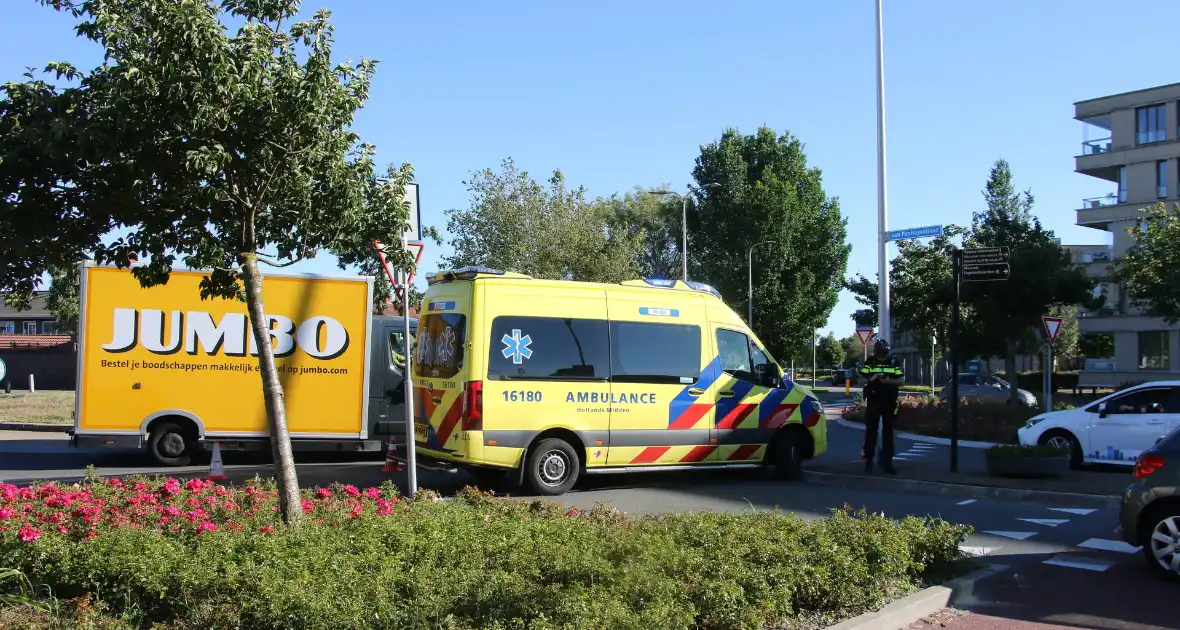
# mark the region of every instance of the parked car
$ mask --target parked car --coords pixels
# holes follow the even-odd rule
[[[962,373],[957,375],[958,383],[958,393],[960,398],[969,397],[998,402],[1003,402],[1010,399],[1012,386],[1005,380],[995,376],[988,376],[970,373]],[[1027,390],[1018,389],[1018,399],[1022,405],[1034,408],[1038,403],[1036,396]],[[941,391],[939,395],[940,399],[944,401],[950,396],[952,386],[948,383]]]
[[[1158,577],[1180,582],[1180,430],[1173,429],[1169,434],[1139,456],[1136,461],[1134,471],[1135,480],[1124,492],[1120,513],[1120,533],[1128,544],[1141,547],[1148,566]]]
[[[1032,418],[1018,432],[1020,442],[1027,445],[1050,444],[1071,448],[1072,463],[1075,468],[1087,463],[1134,466],[1140,455],[1153,447],[1159,439],[1180,427],[1180,381],[1158,381],[1134,386],[1109,395],[1081,408],[1043,413]]]

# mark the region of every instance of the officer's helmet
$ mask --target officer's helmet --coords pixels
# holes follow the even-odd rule
[[[880,359],[884,359],[888,357],[890,352],[890,347],[887,341],[882,338],[878,337],[875,342],[873,348],[873,353],[876,358]]]

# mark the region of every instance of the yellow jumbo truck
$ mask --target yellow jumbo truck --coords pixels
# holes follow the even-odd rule
[[[71,443],[77,447],[141,448],[163,466],[187,466],[201,449],[209,450],[215,440],[225,450],[269,450],[269,435],[255,341],[244,302],[220,299],[201,300],[199,282],[208,272],[176,269],[167,284],[143,289],[129,270],[86,263],[81,268],[76,404]],[[284,389],[287,421],[295,451],[379,451],[392,435],[399,446],[405,444],[404,383],[405,343],[402,318],[372,315],[373,276],[275,274],[264,276],[263,295],[279,377]],[[417,322],[411,319],[411,335],[416,334]]]

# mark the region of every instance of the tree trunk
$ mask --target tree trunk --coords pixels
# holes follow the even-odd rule
[[[1018,379],[1016,369],[1017,357],[1017,351],[1016,342],[1007,339],[1006,344],[1007,350],[1005,360],[1005,370],[1007,379],[1011,386],[1009,402],[1013,404],[1019,404],[1019,398],[1018,394],[1019,390],[1017,383]]]
[[[286,420],[283,389],[277,374],[268,321],[263,307],[262,280],[255,254],[243,254],[241,258],[249,317],[259,354],[259,367],[261,375],[273,457],[279,492],[279,510],[284,523],[293,523],[302,517],[301,501],[290,436]]]

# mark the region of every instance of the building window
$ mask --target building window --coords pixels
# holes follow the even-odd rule
[[[1167,160],[1157,160],[1157,198],[1162,199],[1167,197],[1168,184],[1167,183]]]
[[[41,323],[41,330],[42,334],[53,335],[58,333],[56,322],[50,321],[45,321]]]
[[[1126,202],[1127,198],[1127,166],[1120,166],[1119,169],[1118,192],[1117,190],[1118,200],[1121,203]]]
[[[15,333],[15,323],[12,321],[0,321],[0,334],[8,334],[10,335]]]
[[[33,335],[37,334],[37,322],[33,321],[24,321],[22,328],[24,334],[28,334]]]
[[[1144,144],[1158,142],[1165,140],[1165,106],[1161,104],[1138,108],[1136,112],[1137,144]]]
[[[1139,357],[1139,370],[1170,370],[1169,353],[1169,336],[1168,331],[1147,331],[1138,333]]]

